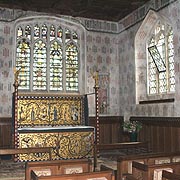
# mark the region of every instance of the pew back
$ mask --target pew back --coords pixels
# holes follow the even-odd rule
[[[14,155],[19,156],[24,155],[22,156],[26,158],[32,155],[33,154],[41,154],[42,160],[43,158],[46,159],[51,160],[52,156],[51,158],[51,147],[30,147],[28,148],[17,148],[19,149],[15,148],[5,149],[0,149],[0,155]],[[15,157],[14,159],[16,162],[17,157]]]
[[[26,162],[26,166],[25,171],[26,180],[30,180],[30,175],[32,170],[34,171],[37,176],[44,176],[49,175],[49,176],[53,175],[68,174],[80,173],[87,172],[91,172],[92,170],[92,163],[90,159],[76,159],[72,160],[62,160],[44,161],[30,162]]]
[[[132,171],[133,177],[138,178],[136,179],[153,180],[162,180],[162,171],[165,170],[170,172],[179,173],[180,173],[180,162],[174,162],[170,163],[158,164],[148,165],[144,164],[134,161],[132,163]]]
[[[169,172],[165,170],[163,170],[162,173],[162,180],[180,180],[180,174],[176,174],[172,172]]]
[[[119,158],[117,160],[117,179],[121,179],[127,175],[125,174],[131,174],[132,172],[132,161],[135,161],[144,164],[149,165],[158,164],[169,163],[176,162],[180,162],[180,152],[175,152],[173,153],[148,153],[135,155],[119,156]]]
[[[114,180],[114,175],[112,171],[102,171],[86,173],[72,174],[55,175],[49,176],[42,176],[38,177],[34,171],[31,171],[31,180],[98,180],[96,179],[101,180]]]

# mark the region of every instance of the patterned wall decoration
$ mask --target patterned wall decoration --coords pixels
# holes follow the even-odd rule
[[[87,35],[87,92],[90,93],[94,92],[94,81],[92,77],[92,72],[99,71],[99,95],[100,99],[99,100],[101,105],[99,106],[106,106],[103,111],[102,107],[99,114],[105,114],[111,115],[109,114],[118,115],[119,113],[119,101],[117,97],[119,96],[119,89],[117,85],[118,83],[119,85],[119,77],[116,75],[119,74],[119,62],[118,58],[117,53],[118,38],[113,34],[101,34],[97,32],[88,32]],[[89,110],[89,114],[91,115],[95,114],[95,108],[94,104],[95,100],[93,95],[92,95],[88,97],[88,101],[91,108]],[[105,99],[104,103],[103,101],[103,96]],[[105,105],[102,104],[105,103]]]
[[[12,65],[12,53],[13,55],[12,49],[13,51],[12,46],[13,42],[12,35],[13,33],[12,24],[8,23],[1,22],[0,25],[0,68],[0,116],[6,117],[11,115],[12,113],[12,109],[11,111],[12,105],[12,94],[13,88],[12,84],[13,80]]]
[[[151,0],[150,2],[144,5],[144,6],[117,23],[113,22],[104,22],[96,20],[67,17],[63,17],[71,21],[82,24],[86,32],[86,37],[83,38],[86,40],[86,52],[84,55],[85,63],[82,68],[86,68],[86,73],[82,75],[86,83],[82,88],[86,94],[94,92],[94,81],[90,72],[98,70],[103,74],[109,74],[109,92],[107,98],[108,106],[107,115],[124,115],[139,114],[164,115],[172,115],[176,116],[180,110],[180,92],[179,59],[180,55],[179,30],[180,26],[179,25],[180,20],[179,16],[180,8],[180,4],[179,0],[175,1],[167,1]],[[136,105],[136,64],[135,59],[137,58],[141,61],[146,58],[144,54],[145,49],[143,47],[139,50],[136,48],[135,39],[136,32],[141,24],[144,17],[151,8],[156,9],[162,15],[169,18],[175,33],[174,42],[176,46],[175,51],[175,65],[177,77],[176,80],[176,85],[175,102],[165,106],[157,105]],[[9,9],[2,8],[0,11],[0,47],[1,45],[0,54],[0,117],[12,117],[12,103],[13,81],[13,72],[12,68],[14,61],[13,55],[14,47],[14,26],[15,20],[19,17],[32,16],[34,12],[13,11]],[[89,108],[89,115],[95,115],[94,98],[94,94],[88,96]],[[141,84],[146,81],[146,77],[142,70],[139,76],[139,81]],[[139,32],[140,37],[136,41],[141,42],[146,34],[146,30]],[[144,86],[142,86],[140,91],[144,91]],[[141,66],[142,69],[147,67],[145,66]]]
[[[106,74],[99,74],[99,88],[100,86],[99,91],[99,106],[100,112],[98,113],[103,114],[108,114],[109,98],[109,86],[110,82],[109,75],[108,73]]]

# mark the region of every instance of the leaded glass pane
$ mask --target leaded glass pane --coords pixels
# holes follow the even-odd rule
[[[161,72],[159,75],[159,91],[160,93],[164,93],[167,92],[167,85],[166,76],[166,72]]]
[[[25,28],[25,33],[26,39],[27,37],[30,41],[31,39],[31,28],[28,24]]]
[[[33,55],[34,53],[33,72],[33,90],[46,90],[46,81],[47,83],[46,75],[47,71],[46,54],[47,53],[46,44],[41,40],[40,40],[36,42],[34,46],[34,50]]]
[[[149,82],[148,80],[149,84],[149,93],[152,94],[156,94],[157,92],[157,69],[155,64],[151,56],[148,54],[149,56],[148,70],[149,76]],[[154,37],[152,37],[149,44],[151,45],[149,46],[153,46],[155,45],[155,41]]]
[[[161,56],[162,55],[162,51],[160,50],[163,48],[159,47],[160,51],[159,53],[159,51],[157,47],[158,46],[152,46],[148,48],[149,51],[156,66],[159,72],[161,72],[166,71],[166,67],[164,61]]]
[[[62,90],[63,88],[63,75],[62,77],[63,73],[62,56],[62,49],[60,45],[61,44],[57,44],[59,43],[55,41],[52,45],[51,43],[50,54],[50,90]]]
[[[155,65],[155,64],[151,58],[151,61],[149,63],[149,90],[150,94],[156,94],[157,92],[157,82],[156,75],[157,69]]]
[[[70,30],[66,29],[65,32],[65,42],[67,43],[71,38],[71,34]]]
[[[79,44],[78,34],[75,32],[71,32],[70,29],[66,29],[66,28],[51,22],[42,23],[42,21],[37,21],[34,25],[32,20],[28,25],[23,24],[17,28],[17,45],[16,68],[19,69],[20,67],[20,74],[19,76],[21,84],[20,83],[19,89],[23,90],[38,91],[60,91],[64,92],[69,91],[78,91],[79,59],[79,55],[78,48],[75,46]]]
[[[66,90],[71,90],[78,91],[78,48],[72,43],[71,43],[67,46],[66,51]]]
[[[168,36],[168,51],[169,67],[169,91],[171,92],[175,92],[175,76],[174,61],[174,52],[173,37],[173,32],[171,27],[170,32]]]
[[[42,38],[47,39],[47,33],[48,29],[46,25],[44,24],[42,27]]]
[[[78,41],[78,37],[77,33],[73,32],[72,34],[73,38],[73,41],[77,43]]]
[[[34,39],[40,38],[40,27],[36,24],[34,28]]]
[[[58,39],[61,43],[62,42],[63,32],[62,28],[60,27],[58,27],[57,32],[57,41]]]
[[[20,81],[19,87],[17,88],[21,89],[28,90],[30,86],[30,46],[28,41],[25,40],[27,39],[22,39],[22,40],[18,42],[16,52],[16,68],[19,69],[20,69],[19,77]]]
[[[161,64],[152,61],[152,57],[148,56],[149,61],[148,65],[149,85],[149,92],[150,94],[163,93],[175,91],[175,81],[174,62],[174,56],[173,37],[173,33],[171,28],[170,32],[167,37],[166,34],[167,30],[169,30],[169,27],[161,24],[159,23],[157,26],[149,44],[149,47],[153,47],[151,46],[157,47],[157,52],[159,52],[159,56],[161,56],[162,60],[162,62],[166,65],[167,65],[164,72],[162,71],[157,72],[158,68],[161,68]],[[153,56],[155,57],[157,53]],[[154,65],[158,65],[157,67]]]
[[[23,29],[20,27],[18,27],[17,32],[17,39],[20,39],[23,35]]]
[[[50,28],[50,41],[54,40],[55,38],[55,29],[54,25],[51,25]]]

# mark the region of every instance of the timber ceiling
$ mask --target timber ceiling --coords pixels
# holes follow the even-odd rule
[[[111,21],[118,21],[120,20],[131,12],[144,4],[150,0],[0,0],[0,6],[17,9],[30,10],[40,12],[55,13],[53,14],[69,15],[75,17],[83,17],[87,18],[104,20]]]

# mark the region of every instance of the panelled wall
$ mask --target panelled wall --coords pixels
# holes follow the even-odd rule
[[[0,148],[7,148],[11,147],[12,137],[12,132],[11,134],[12,126],[12,120],[13,119],[9,118],[5,117],[7,118],[0,118]]]
[[[132,117],[129,119],[134,120],[136,120],[142,122],[143,126],[143,127],[139,133],[139,141],[148,141],[149,143],[149,149],[153,151],[154,152],[171,152],[180,151],[180,119],[177,117]]]
[[[143,142],[148,141],[149,143],[149,149],[153,151],[154,152],[171,152],[180,151],[180,120],[179,118],[167,117],[132,117],[129,119],[133,120],[137,120],[142,122],[143,123],[143,127],[140,131],[139,133],[138,140]],[[99,118],[100,136],[100,144],[109,144],[113,143],[129,141],[129,138],[127,133],[123,132],[122,124],[123,122],[123,117],[121,116],[104,116]],[[14,146],[11,144],[12,140],[12,136],[11,132],[12,126],[12,119],[10,118],[0,118],[0,148],[8,148]],[[95,126],[96,118],[94,117],[89,117],[89,125]]]
[[[104,144],[109,143],[113,143],[122,142],[123,140],[123,128],[122,130],[123,117],[115,116],[110,116],[106,117],[100,117],[99,122],[100,120],[100,143]],[[0,118],[0,148],[8,148],[13,147],[12,142],[12,135],[11,131],[12,127],[12,119],[10,118]],[[95,117],[90,117],[89,120],[89,125],[91,125],[95,127]]]
[[[123,122],[124,121],[122,116],[104,116],[99,118],[100,136],[100,144],[109,144],[113,143],[122,142],[123,140],[123,130],[122,126]],[[89,120],[89,125],[96,127],[95,126],[96,122],[96,118],[94,117],[90,117]]]

